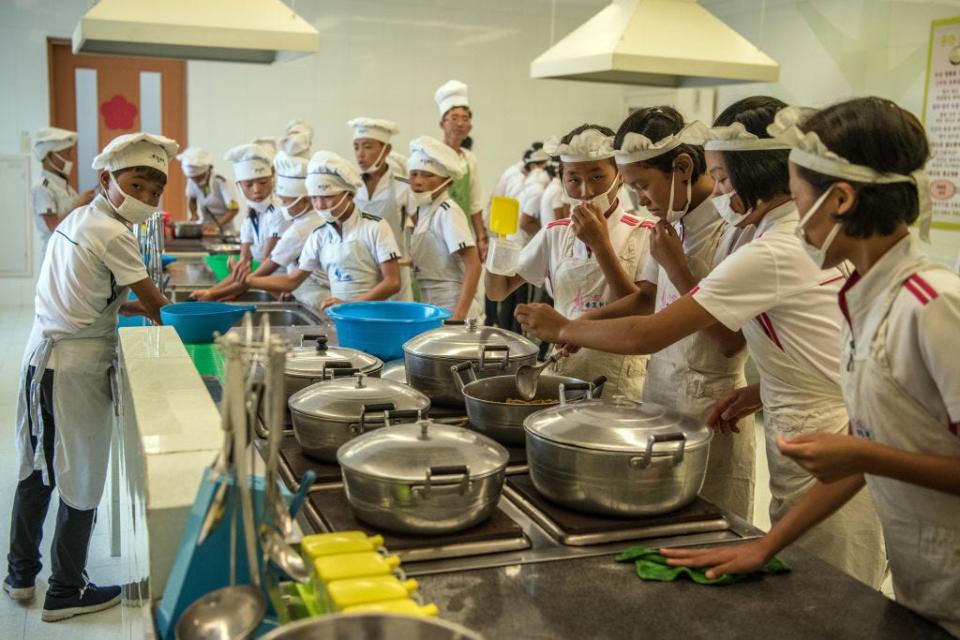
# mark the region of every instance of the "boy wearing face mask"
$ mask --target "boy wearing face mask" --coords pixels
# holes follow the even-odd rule
[[[269,254],[279,237],[278,230],[282,217],[273,198],[274,174],[272,163],[275,153],[270,147],[255,142],[234,147],[225,154],[225,159],[233,164],[235,178],[246,201],[246,212],[243,216],[240,229],[241,257],[239,265],[230,264],[235,273],[238,266],[241,272],[249,267],[252,261],[262,262]]]
[[[255,274],[245,278],[245,283],[252,287],[280,293],[294,291],[311,277],[327,277],[330,295],[320,302],[321,311],[341,302],[385,300],[400,290],[399,250],[392,232],[386,221],[360,211],[353,202],[353,197],[362,182],[354,168],[343,158],[329,151],[318,151],[313,155],[307,168],[306,189],[313,205],[324,223],[313,231],[307,239],[296,266],[284,275],[260,276]]]
[[[312,206],[306,190],[307,160],[281,152],[274,159],[275,179],[275,195],[281,215],[292,220],[290,226],[284,231],[266,259],[262,261],[252,275],[256,277],[263,277],[278,273],[288,272],[296,268],[300,256],[307,239],[316,228],[325,223]],[[191,297],[201,301],[233,299],[248,290],[249,286],[241,274],[240,281],[228,278],[210,289],[194,292]],[[329,295],[329,288],[325,277],[311,276],[293,291],[294,297],[312,307],[318,307]]]
[[[85,572],[88,547],[107,472],[113,420],[109,376],[116,348],[117,315],[147,315],[159,324],[159,309],[168,302],[149,278],[131,225],[143,223],[156,211],[165,185],[170,158],[176,151],[177,143],[161,136],[136,132],[114,138],[92,164],[99,171],[99,193],[92,203],[73,212],[57,229],[46,252],[37,284],[34,326],[25,351],[18,394],[17,431],[19,478],[14,501],[5,591],[16,601],[27,601],[34,597],[35,580],[42,567],[39,548],[45,518],[54,487],[59,491],[59,504],[51,549],[52,570],[41,616],[43,621],[55,621],[108,608],[120,602],[120,586],[99,587],[89,582]],[[137,302],[127,302],[129,290],[137,294]]]
[[[44,254],[51,235],[61,220],[76,208],[90,203],[94,195],[94,190],[89,190],[80,197],[68,181],[73,165],[77,136],[75,132],[53,127],[40,129],[34,137],[33,152],[42,165],[41,175],[31,190],[33,211],[36,216],[36,225],[41,241],[41,256]]]
[[[570,217],[552,222],[534,236],[521,253],[516,276],[504,276],[486,272],[485,279],[487,294],[491,299],[502,300],[525,282],[541,287],[549,279],[557,312],[571,320],[636,292],[649,257],[649,240],[652,223],[646,223],[623,212],[617,195],[622,183],[614,158],[611,130],[605,127],[584,124],[560,139],[546,142],[543,149],[550,155],[559,155],[561,160],[561,180],[572,212]],[[552,368],[557,374],[591,381],[601,375],[608,377],[603,396],[624,395],[632,399],[640,399],[646,367],[647,356],[634,357],[589,350],[582,350],[558,361]]]

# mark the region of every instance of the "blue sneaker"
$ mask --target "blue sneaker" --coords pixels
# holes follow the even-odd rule
[[[89,582],[88,585],[72,596],[60,598],[46,595],[41,616],[42,620],[46,622],[55,622],[77,616],[105,610],[119,604],[121,597],[121,588],[117,586],[99,587]]]
[[[13,600],[17,602],[25,602],[33,599],[35,594],[35,585],[34,580],[16,580],[12,575],[7,575],[3,583],[3,589],[9,596]]]

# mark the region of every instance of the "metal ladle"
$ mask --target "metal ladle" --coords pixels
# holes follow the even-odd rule
[[[176,630],[176,640],[245,640],[253,636],[266,614],[266,603],[259,589],[250,585],[236,585],[219,589],[208,593],[192,603],[184,612],[177,623]]]
[[[266,528],[261,531],[261,547],[265,556],[292,579],[299,583],[307,583],[310,579],[310,573],[301,555],[290,545],[284,539],[280,533],[272,529]]]
[[[555,353],[543,362],[533,365],[523,365],[518,368],[515,375],[516,379],[516,387],[518,394],[522,400],[530,401],[535,398],[538,386],[538,381],[541,374],[546,367],[557,362],[561,356],[559,353]]]

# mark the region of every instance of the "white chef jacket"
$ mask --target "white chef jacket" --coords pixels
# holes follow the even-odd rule
[[[265,257],[266,246],[268,239],[272,237],[278,227],[276,218],[283,218],[276,206],[272,204],[263,214],[258,214],[254,209],[249,208],[241,223],[240,232],[240,241],[242,245],[249,242],[252,258],[261,263]],[[282,235],[282,231],[277,236]]]
[[[33,211],[36,217],[35,222],[43,247],[45,248],[49,240],[51,233],[43,219],[44,216],[50,213],[62,218],[71,212],[75,206],[79,198],[78,194],[65,178],[53,172],[43,169],[39,178],[34,184],[31,191]]]
[[[502,174],[497,183],[492,195],[499,196],[507,195],[508,189],[508,185],[518,176],[522,176],[524,164],[522,161],[518,161],[507,168]]]
[[[354,206],[353,212],[343,224],[342,232],[332,223],[317,227],[310,235],[301,253],[298,266],[299,270],[324,273],[328,276],[331,295],[345,300],[351,299],[368,291],[383,279],[379,264],[400,258],[399,248],[391,230],[386,221],[361,211]]]
[[[840,314],[834,302],[845,278],[838,268],[822,271],[812,262],[793,232],[800,218],[792,201],[769,211],[757,227],[755,238],[718,265],[692,292],[695,300],[723,325],[732,331],[742,330],[762,378],[761,386],[765,410],[788,406],[795,410],[821,411],[826,397],[833,407],[843,407],[839,384],[839,358]],[[769,340],[777,348],[766,353],[769,357],[758,357],[758,349],[751,345],[751,340]],[[819,390],[818,394],[805,393],[811,389]]]
[[[362,185],[355,194],[354,202],[361,211],[385,220],[390,227],[397,242],[402,244],[403,234],[403,208],[407,204],[408,196],[407,181],[396,176],[390,168],[379,179],[372,195],[368,193],[366,184]],[[401,254],[406,255],[405,248],[401,246]]]
[[[196,201],[198,213],[202,222],[209,223],[215,223],[210,217],[220,220],[228,211],[239,207],[232,186],[222,175],[212,174],[204,185],[199,185],[191,179],[187,178],[186,196]],[[232,221],[228,227],[232,227]]]
[[[471,189],[470,192],[470,205],[471,211],[466,212],[467,216],[484,210],[484,204],[478,171],[477,158],[471,150],[460,148],[460,154],[467,166]]]
[[[408,217],[406,231],[408,235],[414,274],[420,283],[443,282],[455,282],[459,286],[466,274],[462,259],[457,255],[458,251],[476,244],[473,234],[461,209],[451,198],[444,196],[421,208],[415,224],[412,218]],[[442,245],[443,251],[433,251]],[[423,235],[423,240],[416,237]]]
[[[54,233],[41,266],[34,303],[36,322],[44,331],[45,335],[55,339],[74,334],[93,323],[101,314],[104,308],[114,301],[120,289],[148,277],[137,239],[126,225],[115,217],[115,213],[103,195],[98,195],[90,204],[80,208],[63,220]]]
[[[291,224],[283,233],[274,247],[269,258],[276,264],[289,270],[297,267],[299,259],[307,240],[314,230],[326,223],[316,210],[311,209],[295,218]]]
[[[559,177],[554,177],[545,188],[542,194],[539,209],[540,223],[542,228],[555,220],[555,210],[562,208],[563,204],[562,194],[563,190]]]

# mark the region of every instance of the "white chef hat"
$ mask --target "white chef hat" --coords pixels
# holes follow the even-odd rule
[[[358,171],[346,160],[334,152],[322,150],[313,154],[307,168],[306,187],[308,194],[313,197],[320,196],[332,196],[347,191],[354,193],[361,187],[363,183]]]
[[[285,153],[291,156],[296,156],[308,159],[311,146],[312,146],[312,137],[306,133],[300,132],[294,132],[283,137],[279,143],[280,153]]]
[[[556,137],[551,138],[544,142],[542,151],[549,156],[560,156],[562,162],[580,162],[601,160],[614,157],[613,138],[594,128],[588,128],[572,137],[568,143],[563,143]]]
[[[98,170],[103,169],[113,172],[128,168],[143,166],[156,169],[166,175],[168,171],[169,161],[177,151],[179,145],[172,139],[150,133],[138,132],[118,136],[109,142],[100,154],[95,157],[91,167]]]
[[[385,161],[391,169],[395,176],[406,177],[408,173],[406,165],[409,157],[394,150],[387,157]]]
[[[539,149],[535,149],[531,151],[530,155],[526,158],[525,163],[531,163],[548,162],[552,156],[541,148]]]
[[[708,128],[701,121],[692,121],[686,125],[679,131],[657,140],[652,140],[643,134],[632,132],[626,134],[619,149],[615,151],[616,163],[620,165],[647,161],[662,155],[684,144],[697,145],[702,145],[708,136]]]
[[[213,164],[213,160],[211,154],[200,147],[190,146],[175,157],[180,161],[183,172],[188,177],[194,177],[202,174],[208,170]]]
[[[279,148],[277,138],[272,136],[262,136],[253,139],[250,144],[257,144],[270,151],[271,155],[271,162],[273,156],[276,154]]]
[[[388,120],[363,117],[359,117],[349,120],[347,125],[353,129],[353,140],[364,138],[376,140],[389,145],[391,137],[400,131],[396,123]]]
[[[55,127],[46,127],[38,130],[34,136],[33,147],[34,153],[37,159],[41,161],[45,158],[48,153],[60,151],[71,147],[75,145],[77,141],[77,136],[76,132]]]
[[[417,170],[429,172],[442,177],[449,177],[455,180],[461,178],[465,172],[464,162],[454,150],[444,143],[429,136],[421,136],[410,142],[409,146],[410,154],[405,167],[410,171]]]
[[[767,128],[768,133],[791,148],[789,160],[795,164],[825,175],[857,182],[872,184],[886,184],[908,182],[914,183],[918,194],[919,222],[919,235],[922,240],[929,241],[933,213],[928,176],[923,168],[918,169],[907,175],[879,171],[871,167],[853,163],[828,148],[816,132],[803,130],[799,125],[817,111],[807,107],[789,106],[777,112],[773,122]]]
[[[314,130],[312,126],[304,120],[300,119],[294,119],[287,123],[284,131],[285,135],[289,135],[297,133],[302,133],[312,138],[314,134]]]
[[[466,84],[457,80],[450,80],[437,89],[434,97],[439,109],[441,118],[451,109],[457,107],[469,107],[468,92],[468,88]]]
[[[272,161],[275,154],[267,147],[256,143],[249,143],[236,146],[229,150],[223,158],[227,161],[233,163],[234,176],[237,181],[251,180],[270,176],[272,172]]]
[[[307,195],[306,181],[308,163],[306,159],[281,151],[276,156],[273,163],[276,174],[274,190],[278,196],[285,197],[299,198]]]
[[[735,122],[730,125],[713,127],[708,130],[702,144],[705,150],[716,151],[740,151],[783,150],[790,149],[789,145],[784,142],[772,137],[761,137],[749,132],[741,122]]]

